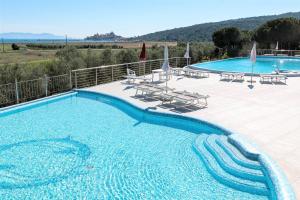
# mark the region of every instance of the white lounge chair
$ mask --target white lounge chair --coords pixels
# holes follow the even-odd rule
[[[236,81],[244,81],[244,78],[245,74],[243,73],[233,73],[233,80]]]
[[[162,93],[158,94],[158,97],[161,102],[161,104],[163,104],[167,102],[169,103],[173,103],[172,102],[174,99],[175,95],[173,95],[170,93]]]
[[[164,93],[160,93],[158,96],[162,102],[162,104],[166,102],[172,103],[175,107],[176,108],[184,107],[193,105],[196,106],[201,104],[203,108],[204,106],[205,108],[208,104],[207,103],[207,98],[210,96],[205,95],[201,95],[197,93],[192,93],[185,91],[170,91],[172,92]],[[204,100],[204,102],[202,102],[199,100]]]
[[[266,74],[261,74],[260,77],[260,82],[263,83],[282,83],[286,84],[286,79],[288,78],[284,75]]]
[[[207,78],[209,77],[209,73],[210,72],[206,71],[195,69],[190,68],[187,66],[188,67],[184,67],[183,70],[183,71],[186,76],[193,77],[203,78]]]
[[[186,91],[176,91],[173,93],[176,93],[186,96],[195,98],[195,102],[196,100],[198,105],[199,104],[201,103],[200,100],[204,100],[204,106],[207,106],[208,104],[207,100],[209,97],[209,95],[204,95],[197,93],[193,93]]]
[[[267,74],[260,74],[260,82],[263,83],[272,83],[272,79],[271,75]]]
[[[140,91],[141,93],[141,95],[153,96],[154,94],[163,92],[164,90],[160,88],[156,88],[151,86],[140,84],[142,85],[137,85],[134,87],[136,90],[136,94],[134,95],[138,95],[139,93]]]
[[[138,95],[140,91],[141,93],[141,95],[151,96],[153,97],[160,93],[162,93],[168,91],[173,91],[174,89],[169,87],[157,85],[155,84],[145,83],[147,84],[140,84],[135,86],[134,88],[136,89],[136,94],[134,95]]]
[[[231,73],[223,72],[225,73],[221,73],[220,76],[220,80],[233,80],[233,76],[232,73]]]
[[[171,68],[170,70],[173,75],[180,76],[182,74],[183,70],[183,68]]]
[[[163,71],[159,73],[159,81],[167,81],[171,79],[172,77],[172,73],[170,69],[168,72]]]
[[[150,83],[146,83],[145,85],[149,87],[151,87],[163,90],[164,91],[173,91],[174,89],[175,88],[166,87],[168,86],[154,84]]]
[[[284,75],[271,75],[272,79],[272,83],[282,83],[286,84],[286,79],[288,78]]]
[[[224,80],[235,81],[244,81],[244,73],[237,73],[223,72],[225,73],[221,73],[220,76],[220,80]]]
[[[148,78],[144,76],[140,77],[136,76],[136,75],[135,71],[132,70],[127,68],[127,75],[122,77],[126,78],[128,83],[134,83],[136,79],[137,80],[141,80],[146,82],[150,82],[151,80],[151,78]]]

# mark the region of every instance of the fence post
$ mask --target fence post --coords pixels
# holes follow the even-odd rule
[[[141,74],[140,70],[141,66],[140,64],[142,63],[140,61],[138,64],[138,76],[142,75]]]
[[[77,90],[77,72],[75,70],[75,87]]]
[[[48,96],[48,78],[46,74],[44,75],[45,89],[45,96]]]
[[[72,71],[70,69],[69,78],[70,89],[72,89],[73,85],[72,84]]]
[[[114,79],[113,66],[111,66],[111,68],[112,80],[113,82]]]
[[[19,97],[18,84],[17,79],[15,79],[15,92],[17,105],[19,102]]]
[[[150,75],[152,72],[152,61],[150,61]]]
[[[176,56],[175,61],[176,69],[178,66],[178,58]]]
[[[98,77],[97,79],[98,74],[97,71],[98,71],[96,67],[96,73],[95,73],[96,75],[95,80],[97,86],[98,84]]]

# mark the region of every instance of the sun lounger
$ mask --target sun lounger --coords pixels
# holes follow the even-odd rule
[[[171,79],[172,78],[172,74],[171,70],[167,72],[163,71],[160,73],[159,74],[159,80],[162,81],[167,81]]]
[[[152,80],[150,78],[144,77],[129,76],[124,76],[122,77],[126,78],[128,83],[135,83],[135,80],[140,80],[144,82],[149,82]]]
[[[208,104],[207,101],[208,95],[202,95],[197,93],[193,93],[185,91],[176,91],[172,88],[166,87],[166,86],[148,83],[149,84],[140,84],[135,86],[136,92],[135,96],[136,95],[140,94],[146,96],[150,96],[155,99],[160,100],[161,100],[162,104],[167,103],[165,102],[173,103],[174,101],[176,108],[183,107],[190,105],[201,105],[205,108]],[[202,101],[200,100],[204,100],[204,102]]]
[[[272,83],[272,79],[271,75],[265,75],[261,74],[260,77],[260,82],[263,83]]]
[[[232,80],[233,78],[233,77],[232,73],[221,73],[220,76],[220,80]]]
[[[209,76],[209,72],[201,70],[193,69],[192,69],[188,67],[184,67],[183,70],[183,71],[186,76],[193,77],[204,78],[208,78]]]
[[[141,95],[145,95],[149,96],[153,95],[157,93],[160,93],[164,91],[162,88],[157,88],[147,85],[140,84],[142,85],[138,85],[134,87],[136,90],[136,94],[134,95],[138,95],[140,91],[141,93]]]
[[[286,85],[286,81],[287,77],[284,75],[271,75],[272,77],[272,82],[275,83],[283,83],[283,81]]]
[[[163,104],[167,102],[171,104],[174,99],[175,95],[172,95],[172,93],[160,93],[159,95],[158,93],[158,98],[161,102],[161,104]]]
[[[192,93],[185,91],[170,91],[172,92],[164,93],[160,93],[158,96],[162,102],[163,105],[165,102],[169,102],[169,103],[174,105],[176,109],[177,108],[184,107],[193,105],[196,106],[201,104],[204,107],[208,106],[207,99],[210,96],[205,95],[201,95],[197,93]],[[204,100],[204,102],[199,101],[201,100]]]
[[[279,75],[265,74],[261,74],[260,77],[260,82],[263,83],[285,83],[286,85],[286,81],[287,77],[284,75]]]
[[[244,73],[233,73],[233,80],[238,81],[244,81]]]
[[[171,68],[170,70],[173,75],[181,76],[180,75],[182,74],[183,70],[183,68]]]
[[[128,69],[127,70],[127,75],[126,75],[122,77],[126,78],[128,83],[134,83],[136,79],[137,80],[141,80],[145,82],[150,82],[151,80],[151,78],[148,78],[144,76],[140,77],[136,76],[135,71]]]
[[[239,81],[244,81],[244,73],[231,73],[227,72],[225,73],[221,73],[220,76],[220,80],[224,80]]]
[[[175,89],[168,87],[159,85],[148,83],[144,84],[140,84],[135,86],[134,88],[136,89],[136,94],[134,95],[138,95],[140,91],[140,95],[151,96],[153,97],[160,93],[162,93],[168,91],[172,91]]]
[[[195,100],[197,103],[198,104],[202,103],[200,101],[200,100],[204,100],[204,105],[207,106],[208,104],[207,100],[209,97],[209,95],[204,95],[197,93],[193,93],[186,91],[175,91],[174,93],[180,94],[186,96],[195,98]]]
[[[168,94],[173,97],[172,101],[175,106],[175,108],[183,107],[191,105],[195,105],[196,103],[197,98],[189,96],[176,92],[172,92],[168,93]]]
[[[144,84],[149,87],[151,87],[163,90],[164,91],[173,91],[174,89],[175,88],[171,88],[164,85],[160,85],[148,83]]]

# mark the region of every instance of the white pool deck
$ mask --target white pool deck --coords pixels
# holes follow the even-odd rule
[[[235,82],[225,82],[219,80],[219,75],[215,74],[211,74],[209,78],[198,79],[174,76],[168,83],[168,86],[180,90],[185,90],[210,95],[207,108],[181,114],[205,120],[219,125],[234,132],[241,134],[256,144],[275,161],[278,163],[285,173],[297,196],[300,197],[300,78],[288,78],[287,85],[277,85],[263,84],[256,82],[253,89],[249,89],[247,80],[243,83]],[[96,91],[120,97],[143,108],[154,107],[160,104],[160,101],[149,102],[145,102],[132,97],[135,93],[135,89],[133,89],[122,81],[110,83],[89,88],[86,88],[91,91]],[[170,110],[157,107],[157,110],[172,113]]]

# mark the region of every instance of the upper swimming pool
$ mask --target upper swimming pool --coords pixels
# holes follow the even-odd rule
[[[114,97],[87,92],[75,92],[69,94],[6,110],[0,112],[0,193],[1,199],[61,199],[240,199],[275,199],[275,188],[264,165],[255,157],[245,157],[235,145],[229,142],[226,131],[214,125],[186,117],[163,114],[142,110]]]
[[[285,72],[300,72],[300,58],[286,57],[264,56],[258,56],[256,64],[254,66],[254,74],[266,74],[273,73],[278,70]],[[216,61],[200,63],[192,65],[193,67],[219,72],[234,72],[251,73],[251,68],[252,64],[249,58],[235,58],[231,59],[227,59]]]

